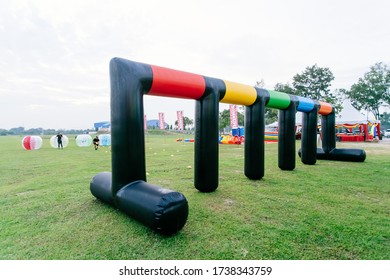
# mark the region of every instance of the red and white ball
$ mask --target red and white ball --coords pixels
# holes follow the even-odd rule
[[[37,150],[41,148],[43,142],[41,137],[39,136],[25,136],[22,140],[22,147],[26,150]]]

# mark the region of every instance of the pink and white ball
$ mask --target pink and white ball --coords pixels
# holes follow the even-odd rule
[[[41,137],[39,136],[25,136],[22,140],[22,147],[26,150],[37,150],[41,148],[43,142]]]

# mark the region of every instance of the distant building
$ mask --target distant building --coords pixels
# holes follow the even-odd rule
[[[159,128],[159,120],[155,119],[153,120],[147,120],[147,126],[148,128],[152,128],[154,129]],[[165,121],[164,124],[166,129],[168,126],[168,125]]]
[[[104,121],[106,122],[100,122],[94,123],[94,127],[95,131],[109,132],[111,128],[111,123],[108,121]],[[159,121],[155,119],[153,120],[147,120],[147,127],[150,128],[155,128],[153,129],[159,128]],[[166,129],[168,126],[169,125],[165,122],[164,121]]]
[[[95,131],[101,131],[106,132],[110,131],[111,125],[109,121],[104,121],[106,122],[100,122],[94,123],[94,127]]]

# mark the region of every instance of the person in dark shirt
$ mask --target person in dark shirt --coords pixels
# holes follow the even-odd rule
[[[59,149],[61,149],[59,148],[63,149],[63,145],[62,140],[63,135],[59,132],[56,137],[57,137],[58,150]]]
[[[93,140],[93,145],[94,143],[95,150],[98,150],[100,141],[97,135]]]

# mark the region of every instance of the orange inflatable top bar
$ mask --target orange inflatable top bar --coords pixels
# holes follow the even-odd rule
[[[327,115],[331,113],[333,108],[332,109],[332,105],[328,103],[319,101],[320,105],[320,107],[318,113],[322,115]]]

